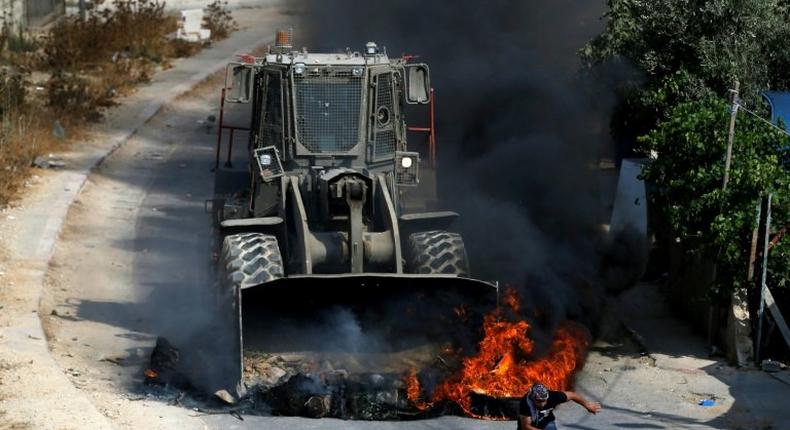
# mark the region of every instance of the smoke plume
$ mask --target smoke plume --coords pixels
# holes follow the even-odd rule
[[[463,232],[476,278],[495,279],[523,287],[522,296],[532,303],[547,328],[568,317],[591,321],[605,290],[602,262],[606,261],[599,225],[608,222],[613,182],[608,182],[598,167],[599,160],[615,157],[608,131],[609,114],[615,102],[611,89],[621,70],[607,70],[592,79],[580,75],[577,51],[601,29],[600,17],[605,9],[605,2],[560,0],[479,2],[470,0],[448,2],[408,0],[392,2],[297,0],[303,22],[295,23],[296,41],[314,52],[343,50],[346,46],[361,52],[365,42],[374,41],[386,48],[391,58],[410,53],[431,66],[431,85],[436,89],[440,192],[443,205],[461,212],[458,228]],[[406,119],[408,123],[420,124],[422,117]],[[420,142],[421,136],[414,135],[409,142]]]

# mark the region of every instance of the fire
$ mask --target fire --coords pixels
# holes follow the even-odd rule
[[[502,301],[505,305],[509,307],[514,314],[519,314],[520,308],[520,303],[519,299],[518,294],[515,289],[511,288],[507,288],[504,292]]]
[[[158,377],[158,373],[155,371],[151,369],[145,369],[144,371],[144,375],[148,378],[150,379],[154,379]]]
[[[417,376],[417,370],[413,369],[405,378],[407,399],[419,410],[422,411],[427,410],[431,405],[421,399],[421,386]]]
[[[569,389],[574,373],[583,363],[588,344],[586,332],[579,325],[569,322],[564,323],[556,330],[552,344],[546,353],[538,357],[534,356],[534,343],[529,336],[530,324],[524,320],[510,321],[503,320],[502,312],[494,312],[485,316],[483,326],[484,336],[475,355],[465,358],[460,369],[437,386],[429,403],[421,399],[422,391],[415,369],[406,377],[407,397],[418,410],[426,410],[438,402],[448,401],[457,403],[467,415],[478,416],[472,411],[470,393],[474,392],[494,397],[520,397],[536,382],[541,382],[554,391]],[[520,308],[518,294],[512,289],[505,293],[503,303],[517,315]]]

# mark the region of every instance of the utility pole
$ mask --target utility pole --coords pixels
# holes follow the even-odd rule
[[[762,342],[762,330],[764,318],[765,298],[767,286],[766,282],[767,274],[768,257],[771,222],[771,213],[772,195],[770,192],[767,197],[765,226],[764,231],[764,240],[762,254],[762,271],[760,283],[760,301],[758,313],[758,325],[756,347],[756,354],[755,361],[758,366],[760,365]]]
[[[753,346],[750,331],[750,324],[747,301],[747,293],[745,288],[733,288],[728,315],[728,357],[739,366],[747,366],[753,355]],[[731,99],[731,113],[728,134],[727,146],[722,187],[722,191],[726,191],[728,185],[732,160],[732,152],[734,143],[735,127],[739,104],[739,94],[740,84],[737,77],[734,81],[734,89],[730,89]],[[717,265],[713,265],[714,280],[717,275]],[[712,308],[710,308],[709,326],[712,325]],[[708,331],[711,342],[712,340],[712,332]]]
[[[734,82],[734,89],[730,89],[731,97],[731,116],[729,126],[728,138],[726,155],[723,182],[723,190],[726,190],[729,180],[729,175],[732,158],[732,153],[735,130],[735,124],[736,122],[739,98],[739,90],[740,84],[737,77]]]
[[[84,21],[86,18],[86,0],[78,0],[78,5],[79,15],[80,19]]]

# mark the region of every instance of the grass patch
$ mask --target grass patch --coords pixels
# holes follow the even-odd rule
[[[34,158],[42,153],[58,149],[69,140],[52,128],[63,126],[71,137],[79,134],[86,124],[101,119],[105,109],[115,104],[115,97],[126,94],[138,84],[148,82],[157,69],[169,68],[171,59],[195,55],[204,45],[174,39],[179,23],[178,16],[165,12],[165,2],[158,0],[114,0],[109,7],[97,0],[83,18],[76,16],[63,17],[44,33],[35,36],[21,31],[13,31],[7,26],[0,28],[0,193],[0,206],[12,199]],[[226,3],[216,0],[205,9],[204,26],[212,30],[212,40],[224,38],[236,28]],[[31,82],[34,75],[39,82]]]

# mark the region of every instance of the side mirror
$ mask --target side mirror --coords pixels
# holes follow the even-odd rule
[[[405,85],[407,89],[406,96],[406,102],[409,104],[427,104],[430,100],[430,75],[428,66],[425,64],[410,64],[405,66],[405,72],[406,80]]]
[[[227,66],[225,84],[225,101],[233,103],[249,103],[252,93],[254,68],[246,64],[232,63]]]

